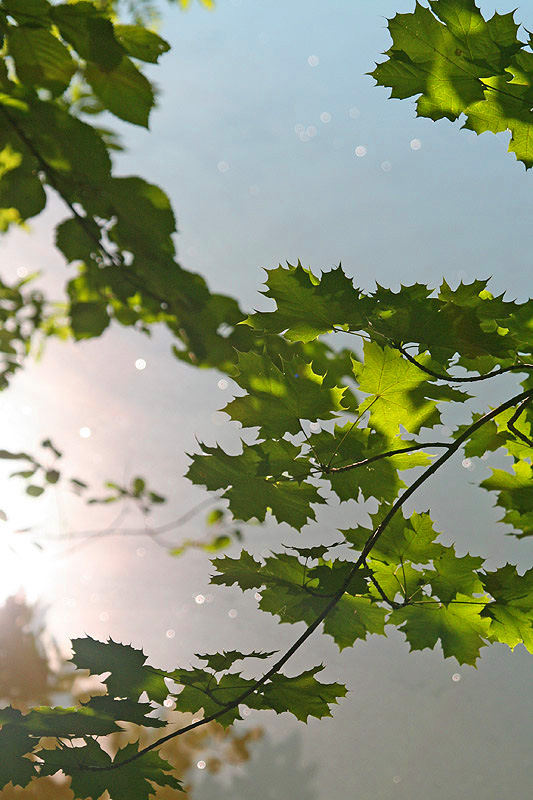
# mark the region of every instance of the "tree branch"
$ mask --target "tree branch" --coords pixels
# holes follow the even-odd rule
[[[166,735],[146,746],[128,758],[103,767],[94,765],[79,765],[79,770],[102,771],[112,771],[136,760],[170,740],[189,731],[215,720],[223,714],[235,708],[248,697],[253,694],[284,666],[294,654],[310,637],[341,599],[360,567],[365,564],[366,558],[393,518],[411,496],[445,463],[453,456],[461,446],[473,433],[502,412],[533,396],[533,388],[518,394],[491,410],[467,428],[425,472],[407,488],[403,495],[396,500],[378,526],[367,540],[361,552],[340,588],[315,619],[268,671],[251,686],[217,712]]]
[[[503,374],[513,371],[524,371],[533,370],[533,364],[517,364],[502,368],[497,368],[491,372],[484,374],[471,377],[457,377],[451,376],[445,373],[439,373],[419,363],[413,356],[408,353],[402,345],[395,345],[396,349],[411,363],[427,374],[437,379],[444,380],[453,383],[465,383],[485,380]]]
[[[327,465],[322,469],[326,474],[344,472],[358,467],[367,465],[384,458],[391,457],[405,453],[411,452],[426,448],[449,448],[452,444],[441,442],[431,442],[427,443],[421,443],[411,446],[378,454],[342,467],[328,467]]]
[[[126,266],[120,253],[113,253],[108,250],[102,241],[101,237],[96,235],[87,223],[87,218],[80,214],[73,203],[65,196],[60,187],[60,179],[53,167],[49,164],[39,151],[31,139],[7,110],[4,106],[0,105],[0,112],[32,155],[37,161],[41,169],[46,175],[48,182],[67,206],[80,226],[88,237],[93,241],[100,252],[108,261],[110,265],[121,269],[121,274],[125,281],[138,291],[142,292],[156,301],[159,305],[168,304],[168,298],[161,297],[147,288],[144,283],[131,268]],[[189,303],[183,296],[181,300],[186,307]]]
[[[529,403],[531,398],[528,397],[518,405],[515,412],[509,421],[507,426],[510,431],[529,447],[533,447],[533,441],[515,427],[515,424],[522,413],[526,407]]]
[[[389,598],[382,588],[372,572],[370,570],[369,578],[372,583],[373,584],[384,601],[390,605],[394,609],[398,608],[402,605]]]

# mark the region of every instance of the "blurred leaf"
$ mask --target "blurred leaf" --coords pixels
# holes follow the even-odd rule
[[[31,496],[34,497],[38,497],[43,494],[44,490],[44,488],[36,485],[30,485],[26,487],[26,493]]]
[[[110,323],[110,319],[106,307],[100,302],[84,302],[70,305],[70,319],[72,330],[76,339],[91,338],[95,336],[100,336]]]
[[[134,124],[148,127],[148,119],[150,111],[154,103],[154,96],[151,84],[129,59],[124,56],[119,65],[110,70],[104,70],[96,64],[89,62],[85,70],[85,77],[92,87],[95,93],[109,111],[121,119]]]
[[[76,65],[65,46],[55,37],[43,28],[27,27],[21,25],[15,28],[11,26],[8,31],[8,40],[9,54],[13,57],[18,78],[23,83],[43,87],[50,90],[55,96],[66,89],[72,76],[76,70]]]
[[[101,234],[100,230],[97,224],[91,218],[84,218],[83,223],[79,219],[74,217],[66,220],[59,225],[56,230],[56,245],[63,253],[68,262],[79,260],[85,261],[89,261],[93,258],[94,253],[98,251]]]
[[[91,2],[81,2],[55,5],[51,10],[51,17],[58,27],[62,37],[69,42],[83,59],[95,63],[104,70],[112,70],[120,64],[124,55],[124,51],[115,37],[116,30],[110,20],[98,12],[97,7]]]
[[[157,63],[159,57],[170,49],[170,45],[163,39],[152,31],[148,30],[142,26],[138,25],[115,25],[114,31],[118,39],[130,56],[148,62]]]

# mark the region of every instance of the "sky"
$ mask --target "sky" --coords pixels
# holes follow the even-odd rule
[[[366,75],[389,44],[385,18],[412,9],[412,0],[340,0],[330,5],[316,0],[219,0],[213,13],[194,5],[187,13],[162,5],[161,31],[173,50],[147,72],[159,86],[160,98],[148,133],[107,119],[122,134],[127,150],[115,159],[120,174],[139,174],[168,191],[178,218],[177,248],[181,265],[206,277],[211,288],[238,297],[247,309],[270,307],[258,293],[266,268],[299,260],[318,272],[339,264],[364,288],[420,281],[435,285],[492,276],[491,289],[524,299],[531,294],[531,211],[533,180],[506,150],[506,135],[475,135],[449,123],[416,119],[413,101],[394,101]],[[404,800],[524,796],[531,783],[531,670],[526,651],[492,647],[475,670],[443,659],[439,651],[410,654],[398,635],[385,639],[374,637],[341,655],[320,637],[293,661],[294,672],[325,660],[327,679],[346,681],[352,692],[329,719],[304,725],[266,712],[258,720],[268,734],[243,774],[228,773],[227,796],[250,796],[246,780],[259,800],[296,793],[293,776],[299,775],[309,798],[377,797]],[[40,362],[29,366],[0,398],[4,448],[32,448],[48,434],[65,450],[66,471],[96,482],[141,474],[171,500],[156,520],[170,520],[206,497],[182,477],[197,439],[235,448],[240,431],[219,412],[232,388],[219,389],[220,373],[194,371],[171,358],[169,336],[158,331],[150,340],[128,329],[112,328],[98,341],[75,344],[51,343]],[[298,631],[256,611],[254,598],[208,586],[209,561],[195,552],[176,560],[147,540],[108,538],[87,546],[45,548],[19,578],[28,594],[46,605],[50,632],[67,648],[69,638],[87,633],[142,645],[154,663],[169,667],[187,664],[193,653],[231,646],[275,649],[291,642]],[[474,475],[456,465],[420,498],[421,507],[434,506],[437,527],[464,552],[489,553],[494,565],[506,558],[525,564],[531,561],[532,546],[505,537],[495,524],[498,512],[468,483],[489,473],[480,465]],[[53,250],[53,226],[65,213],[53,200],[49,210],[32,224],[31,233],[13,232],[1,243],[3,272],[41,268],[45,285],[57,292],[69,276],[60,255]],[[110,524],[114,514],[105,510],[91,515],[62,494],[31,504],[5,483],[14,520],[42,525],[52,535]],[[250,534],[250,548],[259,553],[297,536],[272,524]],[[350,505],[319,516],[319,524],[305,533],[311,542],[354,518]],[[17,543],[24,558],[4,560],[4,595],[18,588],[20,563],[28,564],[28,549]],[[199,772],[197,800],[223,797],[219,784]],[[532,29],[533,4],[525,1],[516,16]],[[179,536],[198,536],[202,517],[185,525]],[[499,385],[484,402],[495,404],[507,387]],[[132,515],[120,524],[139,525]]]

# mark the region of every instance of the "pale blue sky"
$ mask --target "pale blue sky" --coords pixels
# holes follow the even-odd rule
[[[135,148],[124,160],[124,170],[137,170],[140,157],[147,170],[171,192],[180,225],[179,252],[184,264],[209,276],[213,284],[253,301],[261,267],[299,258],[319,270],[340,262],[367,287],[375,280],[386,283],[493,275],[495,287],[515,293],[529,293],[531,178],[511,155],[505,157],[506,135],[477,137],[450,123],[416,119],[413,101],[386,101],[388,93],[366,75],[389,42],[385,19],[412,6],[407,0],[345,1],[328,4],[314,0],[296,0],[290,3],[243,0],[237,3],[221,2],[211,15],[197,6],[185,15],[173,8],[164,15],[162,29],[174,48],[152,72],[163,91],[160,109],[153,115],[152,130],[158,144],[153,148],[151,136],[135,135]],[[316,136],[302,143],[294,129],[297,125],[316,128]],[[533,5],[526,2],[516,19],[531,20]],[[363,159],[354,155],[358,144],[368,149]],[[409,141],[419,138],[422,149],[413,152]],[[323,111],[332,115],[329,123],[319,120]],[[230,167],[225,173],[216,169],[221,161]],[[315,67],[307,62],[311,55],[320,59]]]

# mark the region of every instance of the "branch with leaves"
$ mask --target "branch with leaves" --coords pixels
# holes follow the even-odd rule
[[[113,319],[145,328],[162,321],[176,336],[178,357],[199,365],[223,367],[241,391],[223,410],[246,430],[237,455],[205,444],[192,456],[187,478],[225,500],[232,523],[272,520],[300,532],[333,500],[353,504],[354,526],[315,546],[292,546],[259,561],[249,552],[214,559],[213,584],[255,591],[261,610],[305,628],[284,653],[230,651],[195,655],[196,663],[166,671],[149,665],[143,652],[129,645],[87,637],[73,641],[73,665],[102,677],[108,693],[73,708],[36,708],[25,715],[13,708],[0,709],[0,781],[24,785],[39,775],[70,774],[75,795],[96,799],[108,789],[116,800],[146,800],[155,784],[180,792],[181,785],[157,751],[164,743],[215,719],[226,727],[241,719],[243,708],[291,713],[299,720],[325,717],[347,690],[342,684],[319,681],[320,665],[292,677],[281,672],[290,659],[317,631],[332,637],[340,651],[390,627],[402,632],[412,651],[441,646],[443,655],[474,666],[483,647],[496,643],[533,649],[533,568],[521,574],[511,562],[493,571],[479,555],[458,555],[455,545],[443,545],[429,512],[403,514],[404,505],[460,450],[469,459],[504,453],[512,460],[512,471],[497,469],[479,487],[494,493],[509,533],[521,539],[533,535],[532,343],[533,299],[523,304],[492,296],[486,281],[434,288],[420,285],[366,292],[355,287],[340,267],[318,276],[299,265],[269,270],[265,294],[276,308],[245,317],[234,300],[210,293],[202,279],[183,270],[174,259],[174,215],[164,192],[139,178],[115,177],[110,166],[113,137],[76,117],[105,109],[136,124],[146,124],[154,94],[138,67],[140,61],[157,61],[167,43],[139,26],[122,26],[96,3],[51,4],[44,0],[1,0],[6,70],[0,74],[4,171],[0,185],[1,219],[5,227],[38,214],[46,201],[45,184],[64,198],[72,216],[58,227],[57,242],[67,259],[81,266],[68,288],[70,326],[76,337],[98,336]],[[471,0],[436,0],[390,22],[393,46],[373,75],[403,97],[419,94],[418,112],[431,118],[467,116],[467,126],[478,130],[511,128],[513,149],[527,167],[533,163],[528,140],[531,56],[510,14],[485,21]],[[144,748],[131,743],[111,759],[105,739],[126,723],[164,729],[163,705],[171,699],[179,710],[203,716],[183,728],[167,731]],[[444,408],[462,409],[471,397],[458,385],[491,385],[488,379],[504,374],[511,387],[508,400],[466,419],[445,435],[440,428]],[[274,660],[257,679],[245,676],[239,662]],[[358,523],[362,504],[371,498],[376,506],[369,527]],[[362,352],[343,346],[348,337],[363,342]],[[146,486],[133,483],[131,493],[142,500]],[[117,485],[113,499],[130,491]],[[229,337],[219,333],[221,324],[229,325]],[[330,345],[332,333],[342,346]]]
[[[291,546],[260,561],[243,549],[238,557],[216,557],[212,583],[260,592],[259,608],[288,624],[305,623],[304,630],[259,678],[247,678],[234,664],[247,659],[274,659],[273,653],[231,651],[196,656],[203,665],[164,671],[148,665],[145,654],[128,645],[85,638],[74,641],[73,664],[105,678],[107,694],[76,709],[46,712],[53,723],[38,716],[20,717],[10,710],[3,711],[1,736],[18,743],[20,757],[32,751],[36,760],[14,759],[8,774],[15,783],[33,774],[52,774],[60,768],[72,777],[74,792],[95,798],[111,785],[118,800],[126,796],[126,786],[139,785],[138,798],[147,796],[141,777],[165,786],[169,773],[156,751],[166,742],[214,720],[227,726],[242,718],[242,709],[288,711],[300,719],[326,716],[347,690],[342,684],[318,681],[319,666],[292,677],[281,672],[290,659],[320,628],[341,650],[391,626],[401,630],[413,651],[441,644],[444,656],[475,665],[483,647],[496,642],[533,649],[533,569],[521,575],[511,563],[491,571],[479,555],[458,555],[455,546],[443,545],[428,513],[400,514],[407,501],[459,451],[473,458],[503,449],[514,461],[513,473],[496,469],[480,486],[499,491],[498,502],[519,536],[531,535],[530,399],[533,395],[528,364],[533,356],[528,334],[533,316],[533,303],[505,303],[506,334],[493,334],[501,326],[502,300],[491,295],[483,281],[438,289],[403,287],[396,294],[380,287],[372,294],[356,289],[340,268],[317,276],[299,266],[271,270],[266,293],[277,303],[274,311],[256,313],[243,322],[264,342],[282,337],[293,354],[288,360],[265,348],[241,354],[231,379],[246,393],[233,398],[223,411],[258,436],[236,456],[206,445],[192,459],[187,478],[224,498],[235,521],[274,519],[299,531],[316,517],[315,509],[335,495],[342,502],[374,499],[378,505],[369,528],[361,525],[338,532],[338,541],[310,547]],[[455,365],[483,375],[518,362],[524,360],[522,389],[482,415],[478,414],[443,439],[427,438],[424,432],[440,426],[444,404],[463,405],[471,396],[453,387]],[[128,746],[112,760],[96,741],[122,720],[158,727],[158,711],[170,697],[180,710],[204,715],[182,728],[171,730],[145,747]],[[301,356],[301,344],[335,331],[360,331],[366,339],[362,356],[352,353],[349,371],[341,382]],[[58,741],[71,741],[72,746],[45,752],[39,742],[51,726]],[[410,361],[396,345],[398,339],[419,351]],[[423,470],[406,485],[403,478],[413,469]],[[428,374],[427,365],[446,380]],[[149,702],[138,702],[145,692]]]

